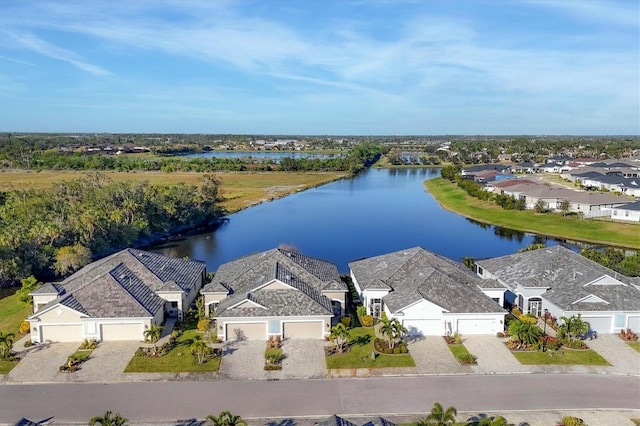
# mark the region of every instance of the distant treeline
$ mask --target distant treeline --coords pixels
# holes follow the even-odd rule
[[[93,254],[102,254],[125,247],[159,234],[164,234],[176,229],[213,222],[223,214],[217,204],[219,193],[219,182],[214,176],[204,175],[200,186],[181,184],[170,186],[154,186],[144,181],[113,182],[101,173],[91,173],[78,180],[54,183],[53,187],[46,189],[11,190],[0,193],[0,285],[16,284],[23,278],[34,275],[40,279],[49,279],[67,274],[89,262]]]
[[[36,170],[73,170],[88,171],[93,170],[132,171],[198,172],[241,171],[249,170],[256,171],[342,171],[356,173],[364,169],[377,160],[384,150],[379,144],[364,143],[353,148],[344,155],[328,158],[299,158],[285,157],[278,163],[271,161],[254,161],[241,158],[215,158],[144,157],[82,152],[66,152],[59,149],[46,149],[40,145],[29,145],[14,139],[0,146],[0,168]]]

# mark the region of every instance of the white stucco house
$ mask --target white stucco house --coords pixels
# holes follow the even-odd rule
[[[640,200],[635,202],[612,208],[611,214],[611,218],[615,220],[627,221],[632,222],[640,222]]]
[[[94,339],[99,341],[122,340],[142,341],[144,337],[144,331],[153,324],[160,325],[167,316],[174,316],[180,319],[197,295],[206,278],[206,266],[204,262],[174,258],[155,253],[128,248],[87,265],[61,282],[47,283],[32,293],[34,313],[26,319],[30,324],[32,342],[58,341],[79,342],[85,339]]]
[[[502,307],[505,288],[496,281],[483,281],[464,265],[419,247],[408,249],[356,261],[349,263],[351,278],[368,313],[379,319],[384,311],[388,318],[397,318],[407,328],[410,336],[433,335],[440,336],[457,332],[463,334],[494,334],[504,330],[504,317],[506,312]]]
[[[622,275],[562,246],[549,247],[475,262],[475,267],[478,276],[491,282],[496,281],[506,288],[505,298],[525,313],[532,313],[539,317],[546,309],[553,316],[559,318],[581,314],[583,320],[589,323],[590,330],[600,333],[616,333],[623,329],[630,328],[635,331],[640,331],[640,289],[634,285],[632,279]]]
[[[340,316],[345,307],[347,288],[334,264],[292,251],[278,248],[247,256],[221,265],[216,272],[212,281],[204,286],[201,292],[205,299],[206,312],[215,314],[218,337],[222,340],[265,340],[272,336],[287,338],[322,339],[330,333],[332,318]]]

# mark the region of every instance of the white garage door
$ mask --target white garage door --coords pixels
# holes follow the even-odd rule
[[[132,340],[137,341],[143,340],[143,327],[141,323],[133,323],[129,324],[101,324],[101,340],[105,341]]]
[[[45,325],[41,327],[41,341],[64,342],[81,342],[84,338],[83,327],[81,323],[77,325]]]
[[[603,333],[607,334],[612,332],[612,317],[593,317],[581,316],[582,320],[589,323],[589,331],[596,331],[599,333]]]
[[[439,319],[429,320],[420,320],[417,319],[413,320],[403,320],[402,322],[403,326],[407,329],[409,336],[425,336],[429,335],[434,336],[441,336],[445,335],[445,330],[444,321]]]
[[[284,332],[284,338],[313,339],[321,339],[323,336],[323,322],[315,321],[308,322],[286,322],[283,324]]]
[[[226,323],[226,340],[266,340],[266,323]]]
[[[628,328],[629,328],[636,333],[640,333],[640,316],[635,316],[631,317],[632,316],[628,317]]]
[[[458,333],[463,334],[473,335],[484,334],[494,334],[501,330],[498,321],[494,319],[459,319],[457,323],[458,327]]]

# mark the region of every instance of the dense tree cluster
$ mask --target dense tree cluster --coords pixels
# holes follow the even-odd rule
[[[592,249],[584,249],[580,251],[582,255],[592,260],[624,275],[633,277],[640,276],[640,252],[635,252],[630,254],[625,251],[626,250],[609,247],[602,250]]]
[[[153,186],[143,181],[115,182],[98,173],[92,173],[78,180],[56,183],[49,189],[20,189],[0,192],[0,284],[15,284],[21,279],[31,275],[43,279],[65,274],[79,268],[91,260],[91,255],[109,252],[132,244],[158,234],[163,234],[175,229],[213,221],[223,213],[217,208],[219,182],[215,177],[205,174],[200,186],[180,184],[169,186]]]

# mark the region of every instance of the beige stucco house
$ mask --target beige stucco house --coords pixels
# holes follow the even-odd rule
[[[203,262],[174,258],[154,253],[128,248],[90,264],[60,282],[47,283],[32,293],[34,312],[27,320],[30,324],[32,342],[41,343],[47,341],[81,341],[85,339],[95,339],[99,341],[120,340],[143,340],[144,331],[153,324],[162,324],[166,316],[174,316],[180,319],[183,313],[194,300],[206,277],[206,266]]]
[[[205,285],[201,291],[204,297],[207,313],[215,313],[218,337],[223,340],[265,340],[272,336],[279,336],[283,338],[302,338],[321,339],[329,334],[332,318],[341,315],[345,307],[347,287],[341,279],[336,266],[331,263],[288,250],[278,248],[236,259],[220,266],[211,282]]]

